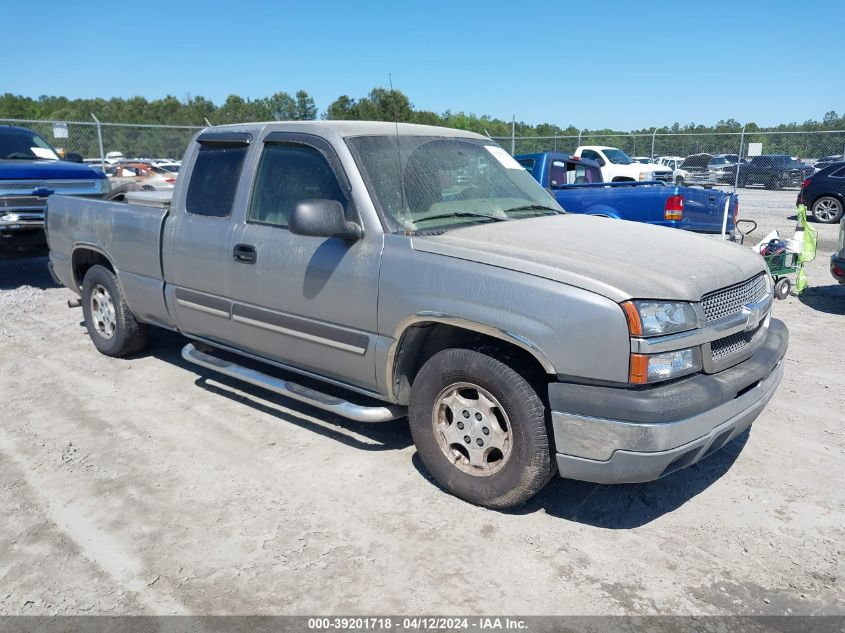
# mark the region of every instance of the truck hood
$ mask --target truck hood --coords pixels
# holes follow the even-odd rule
[[[469,226],[435,236],[413,236],[412,243],[414,250],[491,265],[557,281],[600,294],[616,302],[634,298],[647,299],[699,301],[704,294],[746,280],[766,269],[763,259],[746,247],[676,229],[606,218],[566,214]]]
[[[86,165],[72,162],[49,160],[0,160],[0,180],[55,180],[98,179],[105,178],[105,174]]]

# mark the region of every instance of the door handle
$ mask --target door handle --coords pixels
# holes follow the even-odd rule
[[[247,244],[237,244],[234,248],[233,255],[234,259],[240,263],[253,264],[257,261],[257,252],[255,246]]]

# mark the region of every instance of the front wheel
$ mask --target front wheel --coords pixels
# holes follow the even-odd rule
[[[684,180],[682,176],[677,176],[675,179],[675,184],[678,186],[684,186]]]
[[[462,499],[491,508],[506,508],[519,505],[535,495],[549,480],[554,472],[553,454],[546,424],[546,408],[535,388],[515,369],[492,357],[477,351],[465,349],[447,349],[434,355],[422,366],[413,383],[409,409],[410,427],[415,444],[423,464],[441,486]]]
[[[101,265],[94,265],[85,273],[82,286],[82,304],[85,324],[91,339],[98,351],[108,356],[119,357],[138,351],[146,345],[148,327],[135,319],[127,304],[117,279],[113,272]]]

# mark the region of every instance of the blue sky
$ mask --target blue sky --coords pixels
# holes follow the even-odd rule
[[[693,122],[707,124],[729,118],[766,125],[821,117],[828,110],[845,111],[845,71],[843,67],[845,4],[842,0],[697,2],[571,1],[534,2],[410,1],[355,3],[347,1],[275,2],[173,0],[159,3],[40,0],[33,2],[3,2],[3,51],[0,55],[0,91],[36,97],[43,94],[83,97],[201,95],[219,104],[231,93],[253,98],[282,91],[308,90],[322,111],[340,94],[358,97],[393,77],[394,86],[407,94],[417,108],[438,111],[453,110],[565,126],[626,129]]]

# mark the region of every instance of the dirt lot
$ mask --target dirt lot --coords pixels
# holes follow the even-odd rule
[[[557,480],[528,505],[510,513],[475,508],[445,494],[427,478],[415,454],[406,422],[370,427],[334,418],[198,370],[180,360],[181,337],[158,332],[149,351],[127,361],[97,354],[81,324],[81,312],[64,306],[71,293],[52,284],[42,258],[0,260],[0,614],[313,614],[317,613],[716,614],[845,613],[845,487],[843,477],[845,377],[845,286],[834,285],[826,268],[837,236],[835,227],[820,226],[820,255],[809,267],[810,291],[777,303],[774,314],[788,323],[792,336],[784,383],[750,433],[701,464],[651,484],[612,487]],[[791,233],[794,192],[743,191],[742,215],[760,220],[758,236],[774,227]]]

